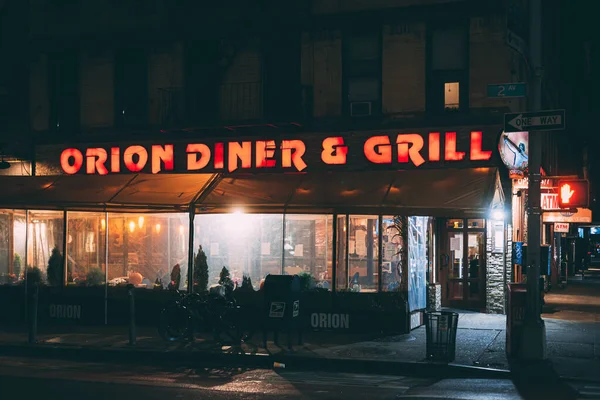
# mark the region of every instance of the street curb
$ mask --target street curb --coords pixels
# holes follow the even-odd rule
[[[44,344],[0,344],[0,354],[5,356],[60,359],[91,362],[117,362],[121,364],[137,364],[201,368],[220,368],[227,367],[273,369],[282,368],[293,371],[314,371],[356,373],[425,377],[454,378],[511,379],[511,371],[462,365],[425,362],[388,361],[349,359],[333,359],[290,354],[243,354],[202,351],[160,351],[131,348],[113,349],[78,346],[59,346]]]

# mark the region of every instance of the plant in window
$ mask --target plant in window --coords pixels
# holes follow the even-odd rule
[[[176,264],[173,268],[171,272],[170,281],[168,288],[170,290],[175,290],[179,289],[180,285],[181,277],[181,269],[179,264]],[[186,288],[187,286],[187,280],[186,282]]]
[[[103,271],[99,268],[97,267],[93,267],[88,270],[88,271],[86,275],[86,285],[89,286],[100,286],[104,284],[105,280],[105,275]]]
[[[242,279],[242,283],[240,289],[240,290],[245,291],[254,291],[252,284],[250,276],[244,275]]]
[[[219,284],[225,287],[225,289],[229,292],[233,291],[234,287],[234,283],[231,277],[228,269],[224,266],[221,271],[220,274]]]
[[[15,253],[14,255],[13,264],[14,275],[19,276],[21,275],[21,268],[22,264],[20,255],[17,253]]]
[[[42,282],[42,274],[41,270],[37,267],[28,267],[26,273],[26,281],[29,286],[30,286],[43,283]]]
[[[58,248],[59,247],[53,247],[51,255],[48,261],[47,271],[47,275],[48,283],[53,286],[58,286],[62,284],[63,270],[63,258]]]
[[[208,284],[209,268],[207,262],[207,257],[201,245],[200,245],[197,253],[194,260],[194,285],[197,289],[197,291],[204,292],[208,291]]]
[[[316,280],[314,276],[308,272],[304,271],[305,272],[301,272],[297,275],[300,280],[300,285],[301,291],[308,291],[314,289],[316,286]]]

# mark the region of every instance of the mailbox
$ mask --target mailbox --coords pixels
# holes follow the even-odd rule
[[[291,348],[291,339],[292,331],[297,331],[299,344],[302,344],[302,333],[300,315],[300,300],[301,288],[299,276],[294,275],[268,275],[265,279],[263,288],[264,292],[263,340],[265,348],[267,344],[267,331],[273,331],[274,337],[274,342],[278,344],[278,331],[286,331],[288,338],[288,347]]]

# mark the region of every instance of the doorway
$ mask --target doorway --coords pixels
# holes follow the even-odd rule
[[[485,310],[485,262],[486,246],[485,219],[447,219],[443,226],[440,244],[440,280],[442,287],[442,306],[462,309]]]

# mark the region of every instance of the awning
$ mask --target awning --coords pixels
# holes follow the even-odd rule
[[[483,215],[488,211],[495,194],[500,188],[498,172],[495,168],[478,168],[474,169],[448,169],[372,172],[348,172],[297,174],[256,174],[229,176],[214,174],[111,175],[105,176],[46,176],[26,177],[0,176],[1,189],[0,208],[41,209],[54,209],[80,211],[98,211],[181,212],[189,210],[190,205],[194,204],[198,213],[227,213],[239,208],[249,212],[282,213],[384,213],[457,217]]]

